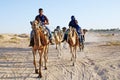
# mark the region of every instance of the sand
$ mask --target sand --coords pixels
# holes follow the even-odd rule
[[[48,56],[47,70],[44,70],[44,67],[42,67],[42,73],[43,77],[40,79],[36,77],[39,75],[34,73],[33,59],[33,55],[30,47],[28,47],[29,43],[29,36],[28,36],[24,34],[20,35],[14,34],[0,34],[0,80],[120,80],[120,32],[116,33],[114,34],[116,35],[112,35],[112,33],[106,32],[89,32],[86,34],[86,38],[84,51],[80,52],[78,48],[77,53],[77,59],[75,65],[76,66],[72,66],[72,62],[70,61],[71,55],[68,45],[66,45],[67,49],[63,47],[61,51],[55,49],[55,45],[50,45]],[[58,54],[61,53],[61,57],[59,59]],[[39,60],[39,56],[37,54],[37,61]]]

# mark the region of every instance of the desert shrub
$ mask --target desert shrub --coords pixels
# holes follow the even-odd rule
[[[11,38],[10,39],[10,40],[4,42],[9,43],[19,43],[20,41],[20,39],[18,37],[14,36]]]
[[[8,41],[3,42],[6,43],[12,43],[19,44],[19,42],[17,41],[10,40]]]
[[[110,34],[102,34],[99,36],[104,37],[110,37],[114,35]]]
[[[22,38],[26,38],[30,37],[26,34],[21,34],[19,35],[18,36],[18,37]]]
[[[111,41],[107,43],[107,44],[111,46],[114,45],[115,46],[119,46],[120,45],[120,41]]]
[[[16,37],[12,37],[12,38],[9,39],[11,40],[20,41],[20,39]]]
[[[3,39],[5,37],[2,35],[0,35],[0,39]]]
[[[17,37],[19,35],[16,34],[12,35]]]

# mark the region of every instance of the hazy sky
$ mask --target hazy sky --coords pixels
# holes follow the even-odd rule
[[[67,27],[70,20],[71,15],[74,15],[78,21],[80,26],[83,28],[91,29],[91,28],[95,29],[106,28],[120,28],[120,0],[1,0],[0,3],[0,33],[29,33],[31,30],[30,21],[34,20],[35,16],[38,15],[38,10],[39,8],[43,8],[44,10],[44,14],[48,17],[50,24],[48,27],[52,30],[58,25],[62,27],[66,26]]]

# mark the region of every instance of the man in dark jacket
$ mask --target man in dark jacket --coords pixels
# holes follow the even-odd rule
[[[35,19],[36,20],[40,23],[42,23],[39,25],[44,26],[45,26],[49,33],[49,38],[51,43],[53,44],[52,41],[52,34],[50,30],[46,25],[49,25],[49,21],[47,17],[43,14],[43,9],[41,7],[39,10],[39,15],[36,16]],[[34,32],[32,29],[31,33],[30,37],[31,37],[30,45],[28,46],[32,46],[32,42],[33,38],[32,40],[33,36],[33,32]]]

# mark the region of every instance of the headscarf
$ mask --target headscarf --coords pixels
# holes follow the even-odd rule
[[[71,20],[75,20],[75,18],[72,14],[71,19]]]

